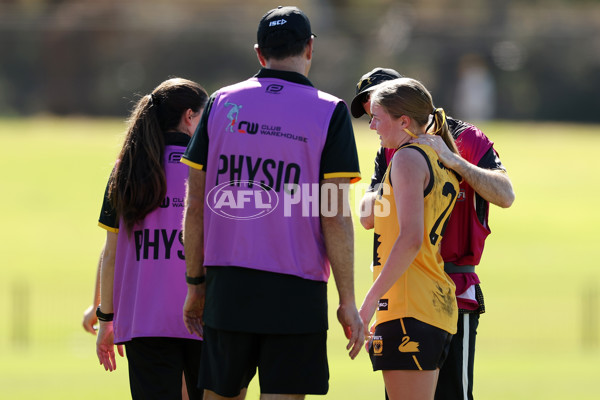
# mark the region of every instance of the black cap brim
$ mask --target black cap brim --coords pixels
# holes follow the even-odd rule
[[[374,87],[371,87],[361,92],[354,97],[351,103],[351,113],[354,118],[359,118],[366,113],[363,106],[364,100],[366,96]]]
[[[351,103],[351,113],[353,117],[358,118],[365,114],[363,104],[366,94],[374,90],[376,86],[383,82],[403,77],[398,72],[392,69],[384,68],[376,68],[364,75],[363,75],[357,85],[357,92]]]

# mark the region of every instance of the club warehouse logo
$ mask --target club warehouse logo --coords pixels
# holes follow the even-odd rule
[[[244,180],[239,181],[230,181],[219,184],[209,191],[207,195],[207,205],[214,213],[222,217],[238,220],[251,220],[263,217],[274,211],[279,203],[279,198],[276,192],[269,186],[259,182]]]

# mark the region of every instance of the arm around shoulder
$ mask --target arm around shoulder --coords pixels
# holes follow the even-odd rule
[[[515,198],[512,183],[506,172],[501,169],[490,169],[482,168],[469,162],[458,154],[452,153],[445,144],[441,137],[433,135],[422,135],[417,139],[415,139],[410,142],[423,144],[431,146],[436,152],[441,162],[447,167],[455,171],[482,197],[487,201],[503,208],[507,208],[511,206]]]
[[[447,166],[461,175],[470,186],[482,197],[489,202],[503,208],[507,208],[511,206],[515,200],[515,196],[512,183],[506,171],[499,169],[488,169],[482,168],[470,163],[456,154],[456,162],[451,166]]]

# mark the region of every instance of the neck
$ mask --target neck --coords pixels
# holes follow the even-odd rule
[[[301,57],[291,57],[281,60],[276,60],[274,59],[265,61],[265,67],[269,69],[300,73],[301,74],[307,77],[308,76],[309,66],[305,59]]]

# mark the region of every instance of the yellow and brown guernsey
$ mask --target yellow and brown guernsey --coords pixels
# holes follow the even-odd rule
[[[421,249],[407,270],[393,286],[379,301],[379,305],[376,315],[376,324],[400,318],[411,317],[454,334],[457,328],[456,322],[458,313],[455,295],[455,286],[452,280],[444,271],[444,264],[439,249],[444,230],[459,193],[459,182],[454,172],[444,167],[432,147],[416,144],[408,144],[401,147],[398,151],[419,151],[427,161],[431,179],[424,193],[424,236]],[[393,246],[400,234],[394,195],[394,189],[390,181],[389,173],[393,160],[389,165],[376,197],[375,210],[389,210],[389,212],[375,213],[373,268],[373,280],[377,278],[387,261]]]

